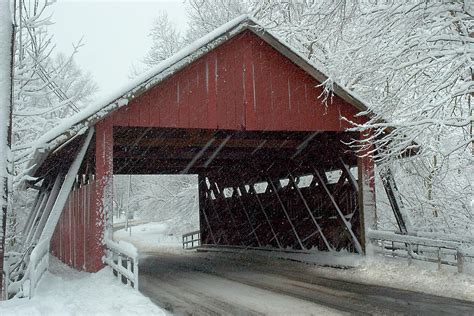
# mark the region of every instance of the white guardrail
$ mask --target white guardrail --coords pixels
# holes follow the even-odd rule
[[[115,276],[123,283],[129,285],[138,291],[138,263],[139,263],[137,250],[132,244],[121,241],[117,242],[107,240],[105,244],[107,249],[105,258],[104,262],[111,267]]]
[[[375,252],[384,256],[397,257],[424,261],[438,264],[438,269],[441,269],[441,265],[455,266],[460,273],[464,272],[466,260],[474,264],[474,251],[472,248],[473,244],[449,240],[429,238],[410,235],[403,235],[399,233],[391,231],[368,230],[367,236],[372,242],[375,247]]]
[[[198,231],[194,231],[183,235],[182,237],[183,249],[195,249],[201,246],[201,234],[199,230]]]
[[[47,270],[49,265],[49,241],[44,240],[40,242],[31,250],[23,254],[17,253],[13,253],[9,254],[4,267],[5,279],[8,298],[15,297],[27,297],[32,298],[34,295],[38,284],[44,274]]]

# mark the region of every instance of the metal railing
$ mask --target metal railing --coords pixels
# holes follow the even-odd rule
[[[115,276],[124,284],[129,285],[138,291],[138,262],[138,255],[132,244],[125,243],[123,242],[117,243],[108,239],[106,242],[107,253],[104,262],[111,267]]]
[[[183,235],[182,237],[183,249],[194,249],[199,247],[200,245],[201,247],[201,235],[200,231],[194,231]]]
[[[474,262],[474,251],[468,251],[466,246],[463,242],[456,241],[437,239],[407,235],[403,235],[390,231],[384,231],[368,230],[367,236],[375,247],[375,252],[384,256],[406,258],[409,260],[417,260],[434,263],[438,265],[439,270],[442,265],[455,266],[460,273],[465,272],[465,261]]]

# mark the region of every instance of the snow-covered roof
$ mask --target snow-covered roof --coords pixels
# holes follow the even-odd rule
[[[59,125],[42,135],[36,142],[34,146],[34,157],[28,169],[29,175],[33,175],[35,171],[39,167],[50,152],[74,138],[85,133],[89,128],[112,112],[126,105],[133,99],[139,96],[146,91],[156,85],[234,36],[246,30],[250,30],[261,38],[278,51],[300,67],[321,83],[329,78],[309,60],[262,26],[256,19],[247,15],[243,15],[225,24],[189,45],[148,71],[76,114],[69,118],[62,120]],[[362,112],[368,111],[366,105],[352,92],[333,82],[333,92]]]

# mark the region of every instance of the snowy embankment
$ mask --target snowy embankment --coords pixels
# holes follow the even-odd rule
[[[132,244],[142,253],[161,251],[182,251],[182,237],[179,235],[170,234],[170,226],[165,222],[150,222],[152,223],[143,224],[131,227],[129,231],[122,229],[119,230],[114,233],[114,240],[117,241],[123,240]]]
[[[50,257],[50,272],[46,272],[40,283],[33,299],[16,299],[0,302],[0,315],[76,315],[167,315],[164,311],[155,305],[147,298],[130,287],[122,285],[113,275],[111,270],[107,267],[97,273],[78,272],[66,266],[53,257]]]
[[[349,269],[338,269],[327,267],[314,267],[314,271],[324,277],[338,279],[358,283],[385,286],[404,290],[408,290],[446,297],[464,300],[474,301],[474,276],[453,271],[443,267],[439,272],[435,267],[425,263],[413,261],[409,266],[405,260],[386,258],[377,256],[372,258],[367,258],[359,262],[357,266]]]

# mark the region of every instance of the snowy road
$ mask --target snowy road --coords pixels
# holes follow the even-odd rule
[[[189,252],[187,253],[163,253],[145,256],[140,262],[140,291],[157,304],[175,314],[215,315],[219,314],[256,315],[266,314],[295,315],[375,314],[458,315],[474,315],[474,303],[383,287],[359,284],[324,278],[311,271],[311,265],[259,257],[254,258],[233,254],[226,254]]]

